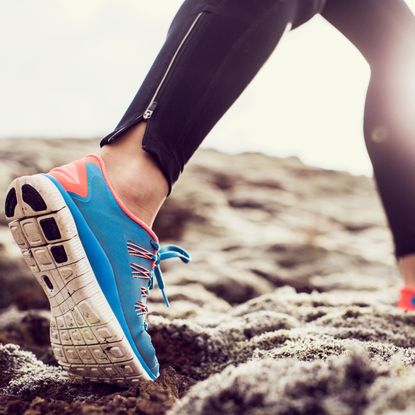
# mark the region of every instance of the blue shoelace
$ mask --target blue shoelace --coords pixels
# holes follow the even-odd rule
[[[162,294],[165,305],[168,307],[170,306],[167,296],[165,292],[165,284],[163,274],[161,270],[160,263],[162,261],[173,258],[177,258],[181,259],[185,263],[189,263],[191,260],[191,255],[182,248],[178,246],[169,244],[162,247],[160,247],[158,243],[152,240],[152,245],[158,253],[153,255],[153,259],[155,263],[155,267],[151,270],[150,279],[149,289],[151,290],[154,285],[154,276],[156,279],[158,288],[159,288]]]

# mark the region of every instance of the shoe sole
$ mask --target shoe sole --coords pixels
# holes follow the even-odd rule
[[[11,184],[6,195],[5,211],[8,225],[15,241],[21,250],[24,259],[48,298],[51,310],[50,329],[51,346],[55,357],[59,364],[75,379],[126,385],[130,385],[150,378],[132,349],[117,319],[107,301],[95,276],[79,237],[74,219],[59,190],[44,174],[16,178]]]

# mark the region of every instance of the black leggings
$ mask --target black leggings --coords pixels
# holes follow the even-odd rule
[[[171,187],[178,178],[186,163],[212,128],[243,91],[273,51],[287,27],[297,27],[319,12],[359,49],[370,65],[372,74],[367,97],[364,128],[366,145],[373,165],[376,182],[394,238],[396,258],[415,252],[415,95],[409,93],[409,81],[415,82],[415,17],[402,0],[185,0],[169,28],[166,41],[138,92],[116,129],[102,140],[101,145],[110,143],[140,121],[147,121],[142,147],[154,156]]]

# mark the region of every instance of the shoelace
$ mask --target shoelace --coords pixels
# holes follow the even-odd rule
[[[157,253],[153,254],[153,258],[155,265],[152,269],[150,276],[150,291],[153,287],[154,275],[156,278],[157,284],[162,294],[165,305],[168,307],[170,306],[167,296],[165,292],[165,284],[163,275],[160,266],[161,261],[173,258],[177,258],[181,259],[185,263],[189,263],[191,260],[191,255],[182,248],[178,246],[169,244],[162,247],[160,247],[158,243],[152,240],[152,245],[155,249]]]
[[[153,268],[150,270],[134,262],[130,263],[133,278],[144,279],[149,280],[149,288],[141,287],[141,292],[142,298],[148,297],[149,291],[154,288],[154,276],[158,287],[161,291],[165,305],[168,307],[170,306],[165,290],[165,284],[163,275],[160,266],[161,261],[173,258],[180,258],[185,264],[191,261],[190,254],[182,248],[178,246],[169,244],[162,247],[155,241],[151,241],[151,243],[156,252],[155,254],[130,241],[127,242],[128,253],[132,256],[143,258],[153,261]],[[139,300],[135,303],[135,308],[137,316],[144,316],[148,314],[148,309],[146,304]]]

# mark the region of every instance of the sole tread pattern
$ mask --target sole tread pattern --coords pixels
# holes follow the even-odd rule
[[[59,363],[74,379],[129,385],[139,382],[141,378],[150,379],[135,355],[96,280],[79,238],[74,220],[61,195],[52,182],[43,175],[35,175],[16,179],[9,187],[8,198],[9,202],[8,213],[9,228],[28,266],[48,297],[51,308],[50,335],[52,350]],[[17,202],[13,208],[14,198]]]

